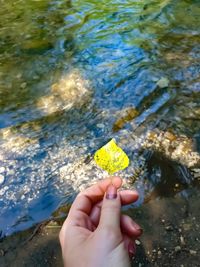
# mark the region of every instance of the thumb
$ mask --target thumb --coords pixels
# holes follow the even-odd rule
[[[100,219],[99,223],[99,227],[107,228],[114,228],[113,230],[117,228],[120,229],[120,222],[121,206],[121,202],[120,195],[117,191],[117,188],[113,185],[109,185],[105,194],[104,197],[102,205]]]

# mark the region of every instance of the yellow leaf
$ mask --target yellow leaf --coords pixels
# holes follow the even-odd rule
[[[115,143],[114,139],[112,139],[112,140],[95,152],[94,159],[97,165],[101,167],[101,168],[105,170],[110,174],[112,174],[120,170],[122,170],[129,166],[129,159],[125,152]]]

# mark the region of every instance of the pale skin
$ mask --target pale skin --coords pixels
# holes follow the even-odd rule
[[[111,177],[97,183],[79,194],[72,205],[68,216],[63,225],[59,235],[65,267],[131,267],[130,259],[135,253],[135,240],[141,235],[142,231],[139,225],[134,222],[129,216],[121,214],[121,206],[129,204],[136,201],[138,198],[138,193],[134,190],[128,190],[118,191],[122,184],[122,180],[118,177]]]

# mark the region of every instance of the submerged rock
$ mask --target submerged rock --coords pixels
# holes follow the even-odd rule
[[[164,88],[168,87],[169,83],[169,82],[168,78],[164,77],[163,77],[157,82],[157,86],[160,88]]]
[[[126,123],[131,121],[136,117],[140,114],[139,113],[137,109],[133,107],[129,107],[131,108],[126,108],[122,110],[117,114],[116,114],[118,118],[115,122],[113,126],[113,131],[117,131],[123,128]]]
[[[74,70],[69,73],[61,77],[59,81],[53,84],[52,83],[50,94],[42,97],[38,100],[37,105],[36,103],[37,107],[38,108],[47,114],[50,114],[59,111],[63,110],[67,110],[77,104],[80,106],[86,103],[90,98],[91,94],[89,83],[87,80],[83,79],[78,71],[79,70]]]
[[[194,167],[199,164],[200,164],[200,157],[199,153],[195,152],[193,149],[193,144],[191,139],[184,135],[178,136],[177,136],[171,132],[167,131],[166,132],[162,131],[155,131],[151,132],[152,131],[148,132],[145,140],[143,144],[144,147],[147,148],[153,149],[159,152],[162,152],[164,155],[172,160],[174,160],[183,164],[189,168]]]
[[[28,149],[34,153],[35,149],[39,147],[38,140],[35,138],[29,138],[29,137],[16,132],[12,127],[10,127],[0,130],[0,137],[2,138],[3,142],[1,146],[1,150],[2,154],[6,155],[14,153],[15,154],[22,154],[23,156],[23,151],[24,153],[25,149]]]
[[[53,48],[53,46],[48,40],[42,39],[34,39],[36,40],[31,39],[30,40],[26,40],[22,45],[22,50],[27,53],[34,54],[41,54]]]

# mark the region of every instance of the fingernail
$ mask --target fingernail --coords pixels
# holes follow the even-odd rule
[[[117,188],[112,185],[109,185],[106,192],[106,199],[110,199],[110,200],[118,198],[117,197]]]
[[[136,248],[135,250],[135,245],[133,243],[129,243],[128,247],[128,251],[131,258],[132,257],[135,255]]]
[[[134,228],[135,229],[139,232],[140,232],[140,236],[143,232],[143,229],[137,224],[133,222],[132,221],[132,225]]]

